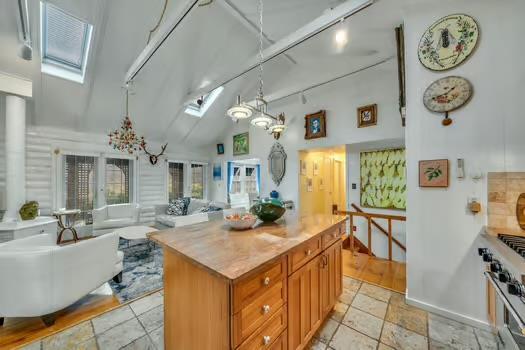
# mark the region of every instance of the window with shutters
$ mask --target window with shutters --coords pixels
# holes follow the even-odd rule
[[[92,25],[78,18],[47,2],[40,2],[41,14],[41,48],[42,72],[80,83],[84,82],[87,61],[93,29]]]
[[[108,158],[106,159],[105,174],[106,204],[114,204],[131,203],[132,179],[131,173],[132,171],[132,161],[128,159]]]
[[[168,173],[168,189],[169,201],[175,199],[184,197],[184,164],[179,162],[169,162]]]
[[[191,163],[191,198],[204,199],[205,183],[205,164],[197,164]]]
[[[91,210],[93,210],[96,193],[96,158],[88,156],[66,155],[64,157],[64,201],[66,209],[81,209],[81,214],[79,218],[87,224],[92,224]]]

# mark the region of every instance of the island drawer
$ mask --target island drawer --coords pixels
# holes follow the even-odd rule
[[[310,240],[293,249],[288,255],[288,274],[290,275],[316,256],[322,251],[321,241],[321,237],[318,236]]]
[[[241,350],[248,350],[271,349],[271,350],[286,349],[280,344],[286,341],[287,313],[286,306],[283,306],[257,330],[236,349]]]
[[[286,269],[286,257],[282,257],[276,261],[271,263],[247,277],[242,279],[238,282],[234,282],[233,289],[233,304],[232,313],[234,314],[238,312],[257,297],[267,291],[276,283],[283,280],[287,276]]]
[[[272,345],[270,349],[271,350],[287,350],[288,348],[288,342],[287,344],[288,339],[287,335],[287,331],[285,330],[279,337]]]
[[[286,281],[280,280],[264,293],[257,297],[250,303],[244,307],[237,313],[233,317],[233,339],[234,347],[238,346],[244,341],[264,323],[274,315],[279,312],[280,308],[286,303],[287,295],[287,288]]]
[[[342,225],[335,228],[328,232],[325,232],[322,236],[322,249],[326,249],[334,243],[340,238],[343,233],[344,229]]]

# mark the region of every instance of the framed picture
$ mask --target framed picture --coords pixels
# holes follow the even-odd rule
[[[213,166],[213,179],[214,181],[218,181],[222,180],[222,167],[220,163],[214,163]]]
[[[307,162],[304,160],[300,160],[300,174],[304,176],[308,175],[307,174]]]
[[[316,113],[310,114],[305,116],[305,139],[314,139],[319,138],[326,137],[326,114],[324,110],[322,110]]]
[[[423,160],[419,162],[419,187],[428,187],[445,188],[449,186],[449,163],[448,159],[441,159],[437,160]]]
[[[319,163],[316,161],[314,161],[313,164],[313,175],[315,176],[319,175]]]
[[[307,192],[313,192],[313,179],[311,178],[307,178]]]
[[[368,127],[371,126],[375,126],[377,123],[377,104],[371,104],[373,105],[362,106],[364,107],[359,107],[357,110],[357,114],[358,128]]]
[[[238,134],[233,136],[233,154],[234,156],[243,155],[249,154],[249,134],[247,131],[246,133]]]
[[[217,145],[217,154],[220,155],[224,154],[224,144],[222,143],[218,144]]]

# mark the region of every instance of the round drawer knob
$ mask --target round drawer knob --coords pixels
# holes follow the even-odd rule
[[[266,276],[263,281],[263,284],[267,286],[268,285],[270,284],[270,278],[267,276]]]
[[[270,306],[268,305],[263,305],[262,310],[264,314],[265,314],[269,313],[270,309]]]
[[[263,341],[264,345],[266,345],[270,344],[271,340],[271,337],[269,336],[263,336]]]

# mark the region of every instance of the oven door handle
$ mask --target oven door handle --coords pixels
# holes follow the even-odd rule
[[[513,317],[516,321],[520,329],[522,334],[525,335],[525,325],[523,321],[516,311],[512,306],[507,298],[503,292],[501,288],[495,280],[491,273],[485,270],[484,274],[490,283],[491,283],[499,297],[509,312],[511,313]]]

